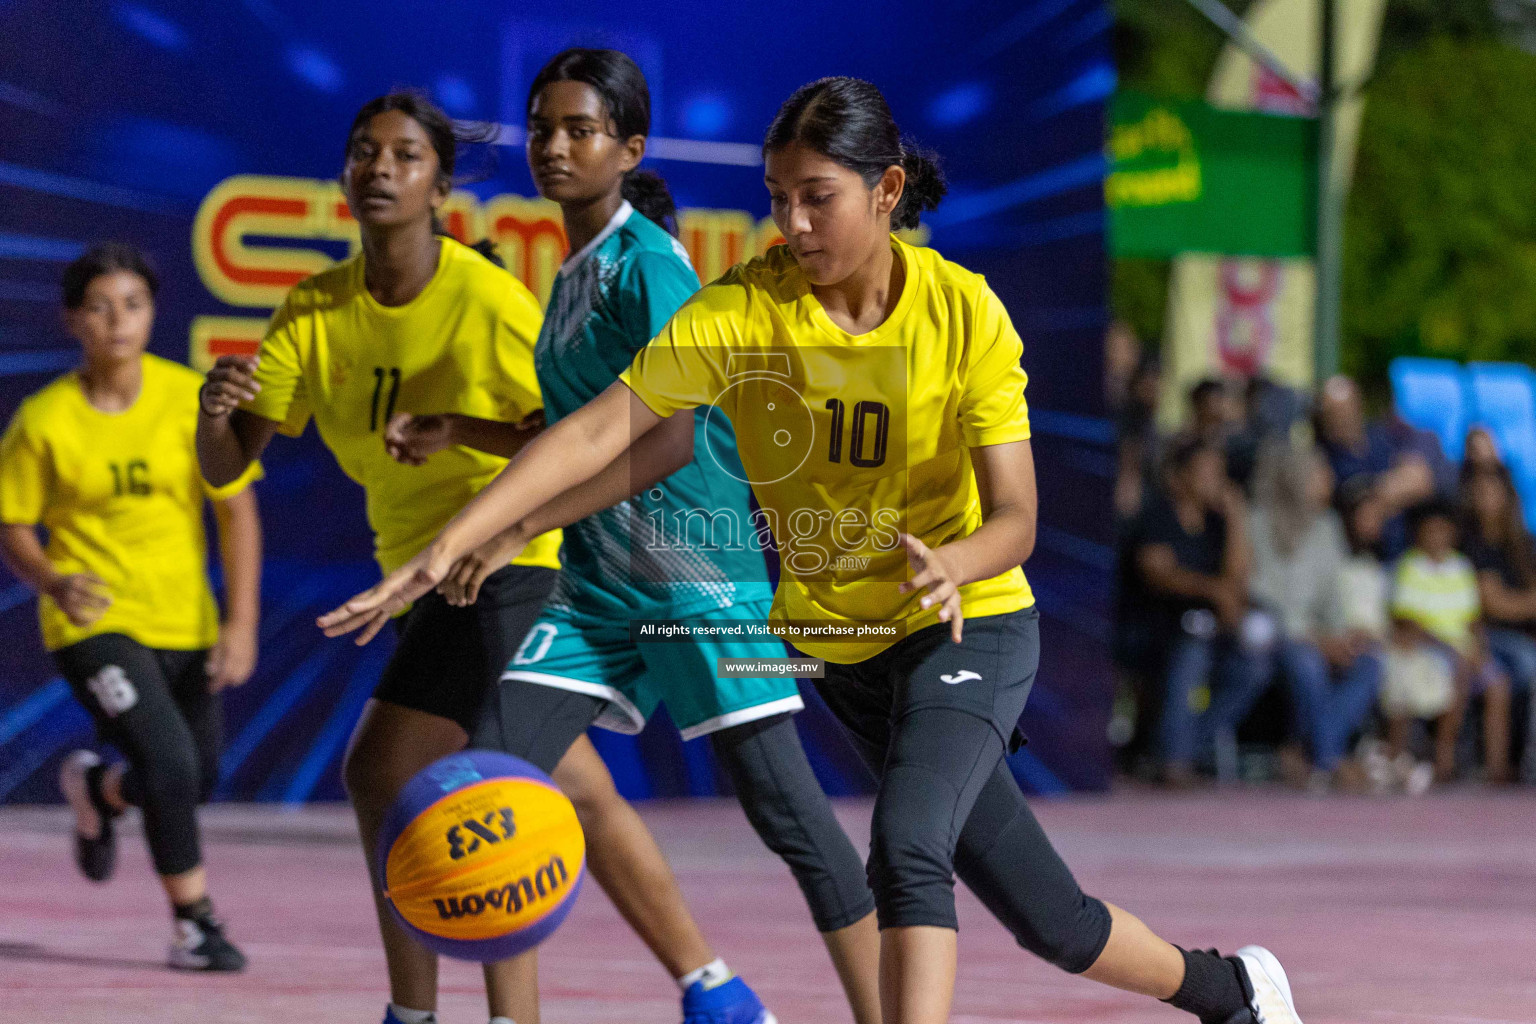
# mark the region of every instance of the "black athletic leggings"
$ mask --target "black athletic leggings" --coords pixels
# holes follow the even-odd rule
[[[156,871],[162,875],[178,875],[201,865],[196,806],[209,798],[218,779],[218,761],[223,731],[220,700],[209,692],[205,650],[181,651],[149,648],[122,634],[101,634],[53,652],[55,660],[78,700],[92,713],[101,739],[119,748],[130,764],[122,779],[122,796],[128,803],[142,807],[145,833]]]
[[[766,846],[784,860],[802,890],[818,931],[826,932],[846,927],[865,917],[876,908],[858,853],[838,822],[808,762],[790,714],[783,714],[710,733],[711,745],[731,779],[746,816]],[[472,745],[500,749],[525,759],[549,773],[607,703],[600,698],[521,680],[502,680],[498,694]]]
[[[918,926],[957,927],[952,884],[956,873],[1025,948],[1069,972],[1080,973],[1093,965],[1108,939],[1111,919],[1103,902],[1084,894],[1034,818],[1005,761],[1038,666],[1038,613],[1029,610],[965,620],[963,644],[953,644],[948,623],[919,630],[871,659],[852,665],[828,664],[818,690],[847,730],[879,784],[873,820],[868,876],[877,904],[881,928]]]

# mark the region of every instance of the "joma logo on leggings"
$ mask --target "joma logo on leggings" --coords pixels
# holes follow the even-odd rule
[[[568,871],[561,857],[553,856],[548,863],[538,868],[531,876],[527,875],[507,884],[487,890],[483,893],[445,899],[434,898],[433,902],[441,919],[447,920],[480,915],[488,909],[502,911],[508,914],[518,913],[527,907],[555,896],[567,887],[569,879]]]

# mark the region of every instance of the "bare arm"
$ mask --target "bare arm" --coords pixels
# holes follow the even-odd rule
[[[199,413],[196,431],[196,446],[200,470],[204,478],[215,487],[225,486],[237,479],[263,452],[278,428],[278,423],[236,408],[239,403],[253,398],[260,389],[254,378],[257,358],[226,356],[220,358],[209,372],[199,398]]]
[[[546,503],[527,516],[519,525],[522,533],[530,538],[553,529],[564,527],[630,498],[677,472],[693,460],[695,419],[693,409],[681,411],[663,420],[636,440],[596,476]]]
[[[1226,582],[1242,590],[1246,590],[1250,570],[1251,554],[1247,534],[1248,515],[1245,501],[1240,490],[1233,486],[1228,488],[1223,510],[1226,528],[1225,548],[1223,554],[1222,575]]]
[[[1217,599],[1223,578],[1191,570],[1179,565],[1173,547],[1165,544],[1150,544],[1139,549],[1136,554],[1136,564],[1145,583],[1156,592],[1170,596],[1214,603]]]
[[[225,578],[226,606],[220,640],[211,654],[208,671],[211,689],[215,692],[229,686],[238,686],[248,680],[256,664],[259,619],[262,536],[255,492],[249,488],[230,498],[212,503],[218,528],[221,560]]]
[[[48,558],[38,536],[36,527],[29,524],[2,524],[0,528],[0,558],[17,578],[36,592],[50,597],[76,626],[85,626],[97,620],[112,603],[103,581],[92,572],[61,574],[54,567]]]
[[[357,642],[366,643],[402,608],[439,584],[456,561],[554,498],[594,478],[633,443],[662,420],[622,382],[615,382],[594,400],[541,433],[446,525],[435,540],[421,553],[375,586],[318,620],[318,624],[331,637],[362,629]]]
[[[949,622],[955,643],[962,640],[963,615],[959,588],[970,582],[992,578],[1022,564],[1032,553],[1036,541],[1038,500],[1030,441],[1024,440],[969,449],[983,513],[983,524],[969,536],[932,550],[912,535],[901,535],[914,576],[899,586],[903,594],[926,589],[920,604],[925,609],[940,605],[939,620]]]
[[[1477,575],[1480,600],[1484,614],[1496,620],[1515,622],[1536,618],[1536,589],[1515,590],[1506,585],[1496,571],[1482,569]]]
[[[465,606],[475,603],[483,580],[518,556],[537,535],[569,525],[625,500],[668,477],[693,460],[694,412],[686,409],[660,422],[592,479],[557,497],[458,560],[438,589],[452,605]]]
[[[384,436],[385,448],[391,457],[407,465],[421,465],[433,454],[452,446],[459,445],[504,458],[513,458],[544,425],[542,410],[538,410],[516,423],[475,418],[455,413],[427,414],[397,413],[388,423]]]

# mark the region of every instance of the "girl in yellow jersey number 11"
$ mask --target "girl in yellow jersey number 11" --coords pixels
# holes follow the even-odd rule
[[[816,612],[826,621],[889,620],[908,627],[905,638],[855,650],[831,644],[800,645],[829,662],[820,691],[879,780],[868,869],[881,929],[880,1002],[887,1024],[941,1024],[949,1015],[957,966],[953,879],[957,874],[1025,947],[1071,973],[1170,1002],[1210,1024],[1299,1024],[1284,971],[1271,952],[1252,945],[1229,957],[1174,947],[1129,913],[1084,894],[1033,818],[1004,760],[1038,664],[1038,614],[1020,566],[1034,547],[1036,496],[1018,337],[997,298],[976,274],[891,237],[943,197],[943,182],[931,158],[903,143],[882,95],[868,82],[836,77],[805,85],[785,103],[768,131],[763,154],[773,216],[788,245],[733,270],[690,300],[609,389],[537,438],[411,562],[319,621],[330,636],[360,629],[365,643],[400,606],[437,586],[459,557],[568,489],[583,484],[674,411],[711,403],[730,417],[761,507],[783,524],[804,511],[838,516],[886,488],[905,519],[906,574],[895,551],[884,552],[885,579],[802,574],[785,558],[773,614],[781,622]],[[730,356],[773,348],[827,371],[804,380],[828,437],[790,474],[758,476],[774,458],[770,431],[747,401],[727,395]],[[838,446],[839,410],[855,402],[876,420],[876,444]],[[892,488],[866,467],[888,456],[883,431],[904,448],[905,486]],[[892,349],[906,360],[904,386],[886,371]]]

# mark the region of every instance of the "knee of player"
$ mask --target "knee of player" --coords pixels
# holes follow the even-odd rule
[[[1021,946],[1068,973],[1081,974],[1095,963],[1107,943],[1111,926],[1110,914],[1106,905],[1096,898],[1079,893],[1077,901],[1071,912],[1052,915],[1039,915],[1031,920],[1032,928],[1028,933],[1014,936]]]
[[[893,885],[907,886],[939,880],[947,882],[952,873],[953,850],[943,827],[937,828],[912,816],[898,813],[879,814],[878,809],[871,830],[871,845],[868,869],[870,885],[876,889]]]
[[[201,775],[197,759],[188,751],[162,750],[147,759],[139,773],[146,803],[153,802],[162,806],[177,804],[195,804],[201,801]]]

